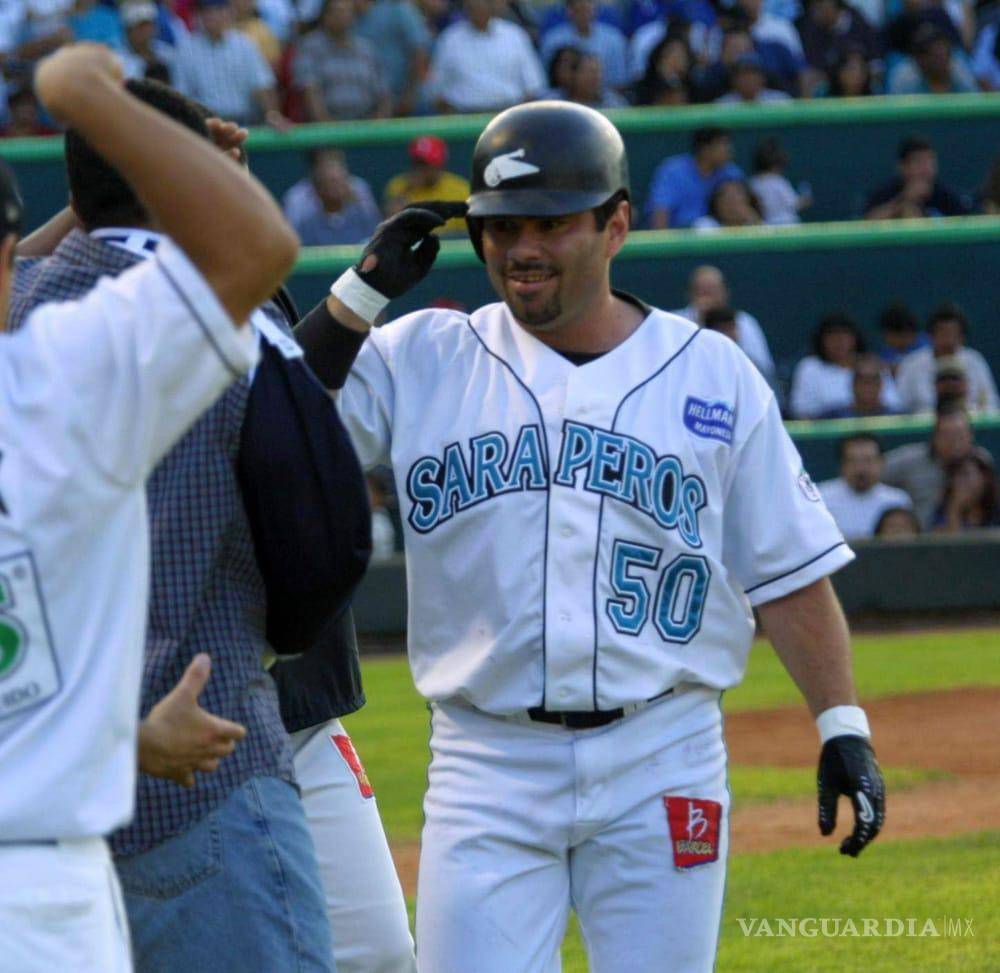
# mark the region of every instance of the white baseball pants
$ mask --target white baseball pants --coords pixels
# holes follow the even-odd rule
[[[339,720],[291,734],[295,768],[305,813],[315,846],[331,924],[337,973],[414,973],[416,965],[404,898],[380,819],[376,801],[351,741]]]
[[[430,767],[417,900],[417,965],[423,973],[555,973],[570,907],[577,912],[593,973],[709,973],[714,965],[724,890],[729,806],[719,693],[692,686],[604,727],[581,730],[492,716],[460,704],[433,705]]]
[[[61,841],[52,844],[0,843],[0,973],[132,973],[128,927],[117,878],[105,841],[97,837]]]

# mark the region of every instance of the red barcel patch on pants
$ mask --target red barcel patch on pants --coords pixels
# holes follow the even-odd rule
[[[374,790],[358,755],[349,736],[345,734],[331,735],[332,741],[340,752],[342,757],[356,777],[362,798],[368,799],[374,797]]]
[[[719,858],[719,838],[722,808],[720,802],[679,796],[663,797],[669,824],[674,863],[677,868],[687,868],[715,861]]]

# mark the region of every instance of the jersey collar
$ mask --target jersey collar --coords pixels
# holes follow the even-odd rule
[[[160,242],[165,239],[165,235],[154,231],[144,229],[120,227],[103,227],[91,231],[89,235],[92,238],[127,251],[144,259],[148,258],[154,255]]]

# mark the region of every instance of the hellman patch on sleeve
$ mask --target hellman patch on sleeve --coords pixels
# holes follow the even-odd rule
[[[719,842],[722,805],[716,801],[678,796],[668,796],[663,798],[667,813],[675,868],[684,869],[716,861],[719,857]]]
[[[722,401],[711,402],[689,395],[684,403],[683,416],[684,425],[697,436],[723,442],[728,445],[732,443],[735,420],[735,409]]]

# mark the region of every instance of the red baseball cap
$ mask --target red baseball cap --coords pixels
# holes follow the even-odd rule
[[[409,144],[408,151],[411,158],[414,162],[421,163],[437,168],[444,166],[447,162],[448,152],[447,146],[443,139],[429,135],[425,135],[416,138]]]

